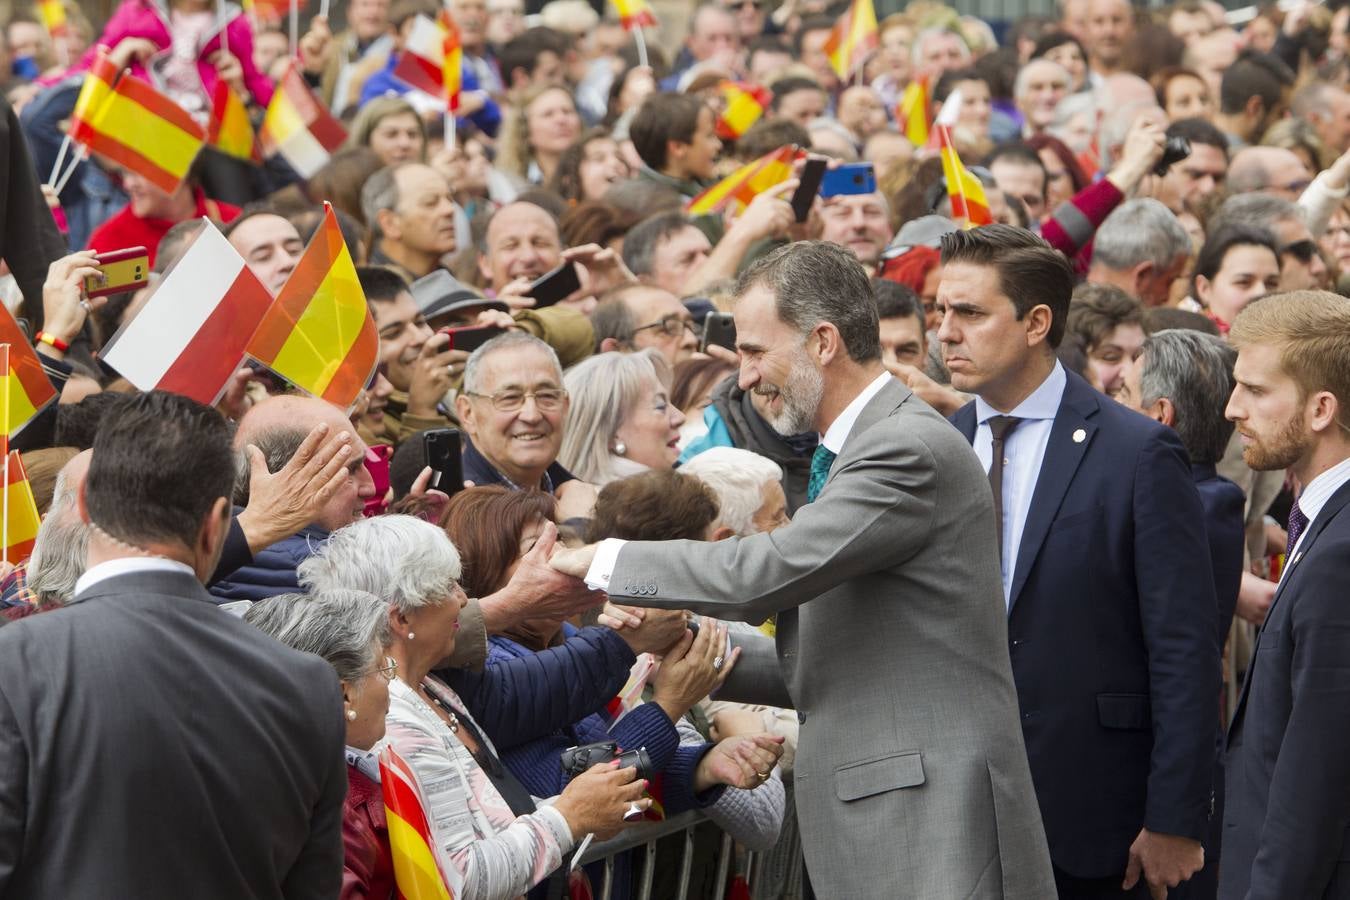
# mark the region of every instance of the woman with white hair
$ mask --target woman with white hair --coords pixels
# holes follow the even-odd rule
[[[564,383],[571,401],[564,423],[559,461],[578,478],[598,486],[651,469],[673,467],[678,459],[680,430],[685,417],[669,399],[669,391],[651,355],[646,352],[633,353],[605,352],[582,361],[564,374]]]
[[[435,838],[464,882],[464,895],[479,898],[510,898],[526,892],[559,866],[563,856],[589,832],[602,839],[625,828],[625,816],[638,815],[651,804],[633,770],[599,764],[571,782],[559,796],[537,806],[531,796],[502,765],[493,746],[453,690],[430,672],[453,652],[460,611],[467,599],[457,582],[462,573],[459,554],[442,529],[411,516],[384,516],[362,520],[337,531],[299,570],[301,583],[313,591],[342,586],[369,591],[386,600],[391,641],[389,654],[397,665],[397,679],[390,684],[390,706],[386,722],[388,743],[409,763],[425,790]]]

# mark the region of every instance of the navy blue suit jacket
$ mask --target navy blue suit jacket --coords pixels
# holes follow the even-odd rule
[[[1332,495],[1308,529],[1280,584],[1257,641],[1229,731],[1220,894],[1221,898],[1350,898],[1350,500],[1349,483]]]
[[[1245,536],[1245,494],[1237,484],[1219,475],[1213,464],[1192,464],[1192,475],[1202,503],[1218,606],[1218,642],[1222,650],[1234,615],[1244,564]]]
[[[1203,840],[1209,820],[1220,680],[1220,653],[1216,633],[1216,599],[1202,508],[1184,449],[1173,431],[1102,396],[1071,372],[1051,432],[1016,559],[1009,616],[1010,651],[1026,746],[1053,862],[1067,873],[1082,878],[1117,877],[1125,871],[1129,847],[1141,829]],[[953,422],[973,444],[977,424],[974,402],[956,412]]]

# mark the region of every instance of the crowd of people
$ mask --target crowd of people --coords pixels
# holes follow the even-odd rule
[[[598,896],[603,866],[573,864],[587,845],[693,809],[706,818],[683,876],[680,846],[613,856],[611,897],[637,896],[645,866],[660,895],[718,897],[721,834],[735,842],[733,875],[752,897],[1350,898],[1350,606],[1350,3],[1264,6],[1237,18],[1211,0],[1137,9],[1126,0],[1061,0],[1058,15],[988,22],[930,0],[880,10],[875,49],[844,75],[835,69],[844,0],[705,0],[651,30],[642,54],[611,8],[576,0],[447,0],[463,46],[462,94],[456,114],[397,75],[416,23],[442,10],[434,0],[349,0],[342,27],[309,9],[293,47],[283,26],[208,0],[123,0],[100,30],[72,1],[57,36],[24,11],[4,25],[0,299],[24,325],[58,397],[8,440],[21,454],[43,519],[30,558],[4,568],[0,614],[0,897],[400,897],[381,771],[391,749],[423,795],[431,855],[454,898]],[[281,291],[323,220],[325,201],[336,213],[378,336],[378,365],[350,410],[304,394],[259,364],[239,369],[214,408],[165,391],[138,391],[100,355],[211,219],[268,292]],[[207,147],[171,194],[134,165],[64,148],[64,129],[98,47],[206,123],[218,81],[236,90],[256,123],[292,63],[349,134],[320,170],[303,179],[278,155],[249,165]],[[992,223],[967,228],[936,143],[911,139],[915,85],[926,123],[942,108],[961,159],[983,188]],[[800,150],[789,177],[709,214],[690,204],[735,170],[784,146]],[[792,200],[809,159],[870,168],[863,192],[830,191],[799,215]],[[97,254],[141,245],[149,254],[149,286],[101,297]],[[727,83],[755,89],[764,111],[746,128],[728,121]],[[573,268],[563,296],[537,296],[543,276]],[[79,162],[57,191],[58,157]],[[452,429],[459,458],[434,455]]]

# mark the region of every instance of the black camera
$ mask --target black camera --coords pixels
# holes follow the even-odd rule
[[[562,752],[560,759],[562,769],[569,777],[574,778],[582,774],[595,765],[612,761],[617,758],[619,762],[619,768],[635,767],[637,771],[636,778],[650,780],[653,774],[652,762],[644,747],[619,753],[617,742],[606,741],[568,748]]]
[[[1174,136],[1166,139],[1162,156],[1153,169],[1153,173],[1158,176],[1164,176],[1172,165],[1189,156],[1192,151],[1188,140],[1181,136]]]

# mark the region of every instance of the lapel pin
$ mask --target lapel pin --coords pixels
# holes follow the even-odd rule
[[[1075,443],[1082,443],[1086,438],[1086,431],[1080,428],[1074,431],[1072,438]]]

